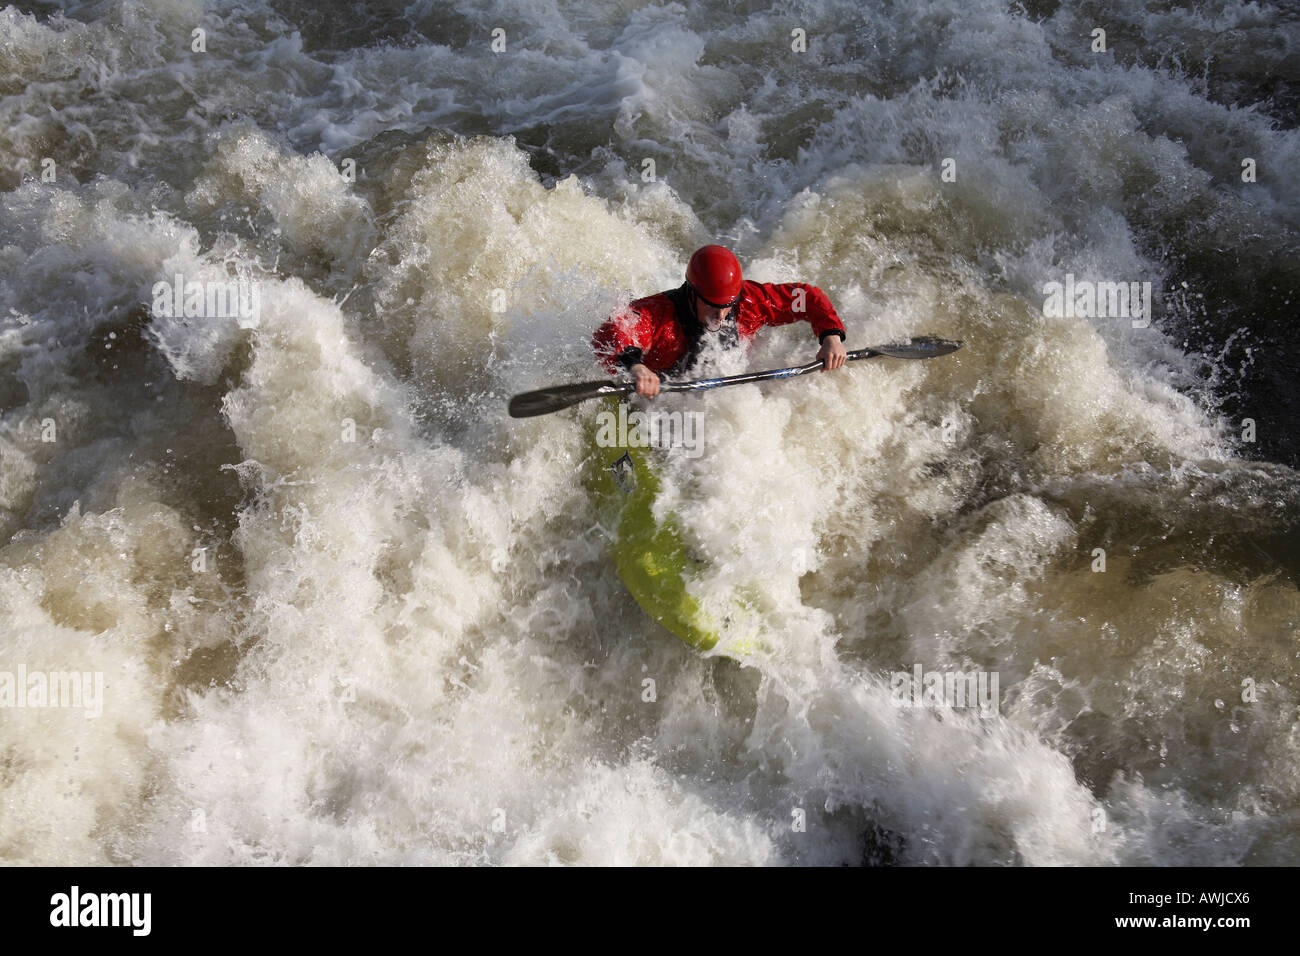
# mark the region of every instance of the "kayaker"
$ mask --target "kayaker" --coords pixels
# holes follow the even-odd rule
[[[703,348],[714,342],[728,348],[752,337],[760,327],[780,325],[802,320],[809,322],[821,345],[817,357],[828,371],[845,365],[844,327],[827,296],[817,287],[801,283],[758,283],[743,279],[740,263],[730,250],[720,245],[706,245],[691,255],[682,287],[633,301],[602,324],[593,337],[593,346],[601,362],[612,373],[623,367],[632,375],[638,393],[652,398],[659,393],[662,375],[680,376],[691,370]]]

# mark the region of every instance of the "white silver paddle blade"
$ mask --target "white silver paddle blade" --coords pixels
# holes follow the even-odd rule
[[[937,357],[952,353],[961,348],[963,344],[961,341],[949,340],[931,336],[921,336],[907,342],[890,344],[873,347],[873,351],[886,356],[907,359],[925,359]]]

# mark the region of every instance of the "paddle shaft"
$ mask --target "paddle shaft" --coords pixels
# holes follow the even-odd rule
[[[630,382],[617,383],[598,381],[542,389],[517,395],[510,399],[508,410],[513,418],[531,417],[557,411],[592,398],[634,394],[636,385]],[[759,381],[793,378],[821,370],[824,364],[819,360],[804,365],[686,382],[662,382],[660,392],[677,392],[700,391]],[[948,354],[961,347],[961,343],[930,337],[921,337],[907,342],[853,350],[846,353],[846,362],[884,356],[908,359],[923,359]]]
[[[660,392],[676,392],[697,391],[753,382],[796,377],[818,371],[823,368],[823,362],[819,360],[804,365],[772,370],[759,371],[715,378],[683,382],[662,382],[660,388]],[[851,361],[876,357],[885,354],[873,348],[865,348],[846,352],[845,361]],[[635,384],[627,383],[630,387],[628,392],[635,391]]]

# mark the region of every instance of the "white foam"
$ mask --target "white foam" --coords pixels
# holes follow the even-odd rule
[[[229,18],[229,45],[211,59],[168,59],[159,38],[186,37],[192,8],[121,6],[121,29],[4,13],[0,26],[18,69],[41,81],[7,102],[6,167],[34,176],[43,118],[85,58],[121,94],[57,109],[59,128],[104,175],[22,185],[3,194],[0,359],[22,391],[0,425],[0,515],[13,539],[0,553],[4,657],[107,674],[104,719],[31,711],[0,722],[1,856],[20,863],[473,863],[684,864],[861,863],[871,827],[899,863],[1293,863],[1285,817],[1298,778],[1277,636],[1298,611],[1294,584],[1268,576],[1245,584],[1159,548],[1248,527],[1265,532],[1261,502],[1295,502],[1294,474],[1237,462],[1215,419],[1186,394],[1196,363],[1162,333],[1042,315],[1045,274],[1161,276],[1123,212],[1135,186],[1116,170],[1145,170],[1171,186],[1148,197],[1152,216],[1178,219],[1196,196],[1266,229],[1294,221],[1294,197],[1274,187],[1218,194],[1200,167],[1211,145],[1175,143],[1178,130],[1213,129],[1212,143],[1248,138],[1274,170],[1294,167],[1296,136],[1207,101],[1176,75],[1062,58],[1059,33],[985,2],[869,10],[828,2],[808,8],[809,55],[791,61],[785,15],[709,16],[671,4],[612,17],[604,7],[519,6],[506,26],[512,55],[487,50],[497,11],[461,10],[467,34],[330,52]],[[840,372],[660,402],[704,413],[705,456],[666,470],[659,512],[676,514],[707,566],[693,593],[754,623],[766,649],[746,664],[693,652],[651,622],[616,578],[582,480],[584,411],[510,422],[501,411],[509,393],[600,374],[588,347],[595,324],[620,302],[678,284],[684,253],[728,229],[753,278],[821,284],[844,314],[852,348],[928,332],[966,340],[963,351],[928,363],[877,359]],[[885,675],[920,662],[930,669],[997,669],[1004,694],[998,716],[896,707]],[[142,315],[152,283],[175,276],[259,281],[259,323]],[[809,362],[817,343],[797,324],[711,366],[721,372]],[[223,112],[260,110],[239,122],[181,124],[184,102],[154,95],[160,62]],[[438,134],[366,154],[356,184],[338,175],[339,154],[390,128],[424,136],[432,123],[490,133],[465,141]],[[554,154],[591,165],[549,187],[528,163],[539,128],[554,130]],[[1272,710],[1236,703],[1243,674],[1257,680]],[[1111,550],[1105,574],[1088,568],[1096,540]],[[957,189],[936,179],[946,156],[957,159]],[[640,180],[643,158],[657,158],[657,181]]]

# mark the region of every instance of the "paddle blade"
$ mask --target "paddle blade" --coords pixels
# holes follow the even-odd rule
[[[508,412],[511,417],[518,418],[534,417],[558,411],[589,399],[607,395],[629,394],[634,387],[629,383],[612,383],[608,381],[594,381],[568,385],[551,387],[515,395],[508,402]]]
[[[921,336],[906,342],[874,346],[871,351],[886,356],[904,359],[928,359],[949,354],[961,348],[964,343],[930,336]]]

